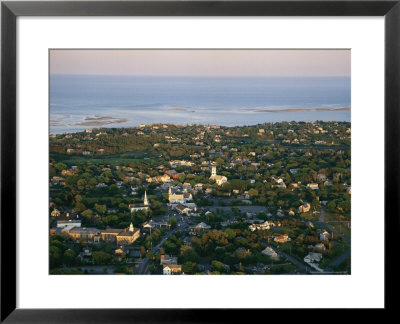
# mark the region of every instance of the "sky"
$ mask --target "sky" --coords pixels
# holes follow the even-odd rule
[[[112,50],[64,50],[52,49],[50,53],[50,74],[89,75],[122,75],[145,76],[214,76],[229,77],[296,76],[309,77],[350,76],[351,70],[351,50],[345,50],[240,50]]]

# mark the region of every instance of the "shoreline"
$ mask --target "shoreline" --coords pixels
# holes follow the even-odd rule
[[[289,120],[285,121],[267,122],[253,124],[231,125],[214,124],[206,123],[203,124],[201,123],[185,123],[187,124],[177,123],[142,123],[138,125],[134,126],[109,127],[102,127],[104,126],[88,128],[91,129],[113,128],[120,129],[142,129],[144,124],[144,127],[160,126],[164,125],[176,127],[185,127],[192,126],[199,127],[197,126],[216,127],[230,128],[239,127],[254,127],[260,125],[268,124],[285,123],[309,123],[314,124],[319,121],[326,123],[346,123],[351,124],[351,121],[341,120],[331,120],[299,121],[292,120],[290,121]],[[60,131],[52,132],[49,127],[49,135],[72,134],[85,132],[86,128],[72,129],[69,131]],[[109,126],[110,124],[104,125]]]
[[[351,107],[341,107],[339,108],[298,108],[278,109],[247,109],[248,111],[257,112],[269,112],[273,113],[300,112],[308,112],[313,111],[326,112],[345,111],[351,111]]]

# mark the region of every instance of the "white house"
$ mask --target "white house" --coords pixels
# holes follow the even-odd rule
[[[322,254],[320,253],[311,252],[306,256],[304,258],[304,262],[308,263],[312,263],[321,261],[322,257]]]
[[[173,264],[167,264],[169,265],[164,265],[163,270],[163,274],[166,275],[178,274],[181,273],[182,269],[182,267],[181,265]]]
[[[65,216],[59,216],[57,219],[57,228],[64,228],[69,226],[72,227],[81,227],[81,223],[82,223],[80,218],[79,215],[74,216],[70,216],[69,212],[68,214],[67,212]]]
[[[270,247],[266,247],[261,253],[262,253],[276,260],[280,258],[279,257],[277,253]]]
[[[307,188],[309,188],[313,190],[318,190],[319,188],[318,184],[316,183],[309,183],[308,185],[307,183]]]

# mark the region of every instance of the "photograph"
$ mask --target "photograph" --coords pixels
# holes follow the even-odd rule
[[[217,49],[70,49],[54,48],[48,50],[49,68],[49,161],[49,275],[351,275],[351,49]]]

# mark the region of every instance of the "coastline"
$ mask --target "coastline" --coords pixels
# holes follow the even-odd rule
[[[144,123],[136,125],[132,125],[111,127],[109,125],[111,124],[97,125],[88,125],[88,127],[78,128],[71,127],[67,132],[64,127],[64,131],[57,131],[55,132],[51,130],[51,127],[49,127],[49,134],[53,135],[68,134],[72,134],[77,133],[84,132],[88,129],[92,130],[95,129],[109,128],[118,129],[141,129],[144,127],[159,126],[164,125],[178,127],[197,126],[220,127],[226,128],[243,127],[251,127],[259,125],[281,123],[285,122],[290,123],[311,123],[313,124],[319,120],[298,121],[292,120],[283,120],[285,121],[273,122],[261,122],[252,124],[232,125],[227,125],[212,123],[180,123],[158,122]],[[343,123],[347,123],[351,124],[351,121],[343,120],[324,120],[321,122],[325,122],[329,123],[332,122]],[[97,126],[95,127],[89,127],[91,126]]]

